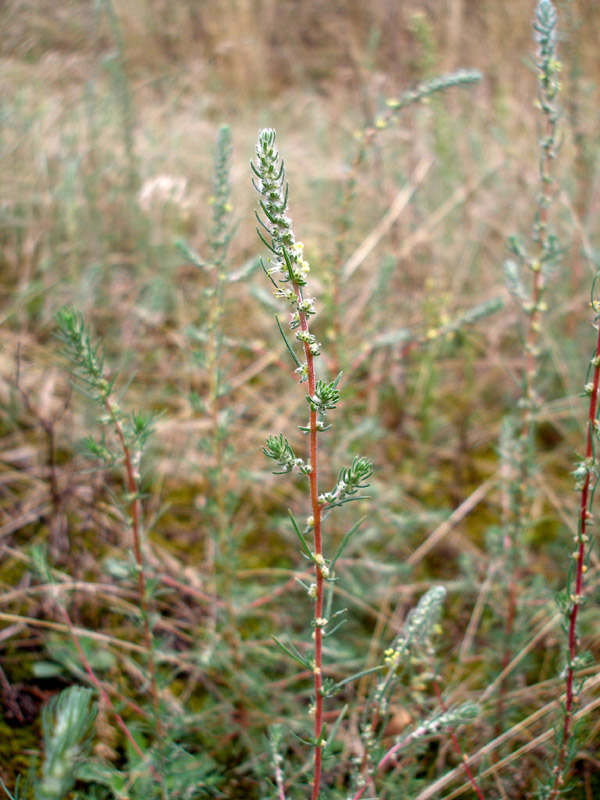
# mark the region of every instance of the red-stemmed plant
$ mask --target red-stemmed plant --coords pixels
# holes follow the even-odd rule
[[[263,450],[267,457],[274,460],[282,473],[296,471],[309,478],[310,514],[302,531],[292,515],[292,522],[304,555],[314,563],[315,582],[306,588],[314,603],[313,629],[314,650],[311,656],[305,658],[292,643],[288,646],[276,640],[279,647],[304,668],[311,670],[314,676],[314,737],[309,742],[314,749],[314,769],[311,800],[317,800],[320,792],[323,750],[327,743],[323,709],[323,638],[333,632],[339,625],[330,623],[343,612],[337,612],[328,620],[324,615],[324,583],[333,580],[333,568],[346,543],[359,525],[353,527],[332,559],[326,559],[323,552],[322,522],[330,510],[356,498],[357,490],[363,488],[372,471],[371,463],[363,458],[355,458],[351,466],[341,470],[338,481],[332,491],[324,493],[319,492],[319,435],[326,431],[325,414],[336,407],[340,394],[338,389],[339,375],[332,383],[317,379],[315,363],[322,347],[310,329],[310,317],[316,313],[315,300],[306,294],[310,267],[304,256],[303,244],[295,239],[290,219],[287,215],[288,193],[284,163],[279,157],[274,129],[260,130],[256,152],[256,160],[252,164],[254,186],[260,194],[259,236],[270,252],[269,267],[262,265],[275,290],[274,294],[290,305],[289,324],[303,350],[304,361],[300,361],[277,319],[280,333],[295,364],[300,383],[307,382],[309,414],[308,424],[299,429],[309,437],[308,460],[297,457],[287,439],[282,435],[269,437]],[[312,533],[313,549],[306,542]]]

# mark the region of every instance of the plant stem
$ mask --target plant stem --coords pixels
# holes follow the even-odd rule
[[[324,599],[322,566],[322,541],[321,508],[319,502],[318,479],[318,445],[317,410],[311,405],[309,415],[309,443],[311,471],[309,475],[309,481],[314,533],[316,594],[315,601],[315,620],[320,620],[323,616]],[[322,666],[322,628],[316,624],[315,629],[314,685],[315,689],[315,742],[319,741],[323,725]],[[320,742],[315,748],[313,786],[311,800],[315,800],[319,797],[322,766],[322,748]],[[314,358],[308,343],[303,343],[308,373],[308,388],[311,398],[315,395],[316,384]],[[299,312],[300,325],[302,332],[309,333],[308,316],[303,312]],[[301,286],[295,286],[299,302],[303,299]]]
[[[349,468],[343,468],[333,491],[319,496],[318,477],[318,432],[329,429],[323,423],[324,414],[335,408],[340,396],[337,386],[341,374],[331,384],[316,380],[315,359],[321,353],[321,345],[310,331],[309,316],[315,313],[314,298],[303,296],[310,267],[303,255],[304,244],[296,241],[287,212],[289,187],[286,180],[284,163],[275,144],[276,134],[273,129],[262,129],[259,134],[256,150],[257,161],[251,163],[254,185],[261,197],[260,206],[267,223],[257,214],[258,221],[267,236],[257,229],[260,238],[273,255],[270,268],[262,267],[276,290],[275,296],[284,298],[295,310],[290,317],[290,326],[298,341],[302,342],[305,361],[301,363],[289,343],[277,318],[278,326],[287,348],[297,367],[295,374],[300,376],[300,383],[308,382],[309,425],[299,428],[309,435],[309,461],[296,457],[284,435],[270,436],[263,453],[277,462],[280,474],[296,469],[309,478],[311,514],[306,521],[305,534],[314,533],[314,551],[310,549],[292,515],[292,520],[302,544],[303,553],[314,562],[315,583],[307,587],[309,596],[314,600],[313,634],[314,654],[310,661],[294,657],[303,667],[311,669],[314,677],[314,738],[310,744],[314,747],[314,771],[311,798],[315,800],[319,797],[322,771],[322,748],[326,745],[323,706],[323,637],[328,621],[324,616],[324,582],[356,527],[348,533],[333,559],[327,564],[323,555],[322,527],[323,513],[357,498],[352,497],[372,473],[372,464],[365,458],[355,458]]]
[[[554,778],[548,800],[554,800],[559,796],[564,779],[564,772],[567,761],[569,741],[572,735],[572,718],[574,706],[578,701],[574,687],[574,663],[578,641],[576,625],[579,609],[584,601],[584,583],[586,547],[589,537],[586,529],[593,519],[591,508],[595,486],[592,482],[595,471],[594,437],[597,433],[598,427],[596,419],[600,381],[600,326],[596,317],[598,333],[594,357],[591,362],[594,367],[593,378],[590,395],[587,425],[585,460],[588,465],[586,477],[581,490],[578,533],[575,538],[576,550],[573,556],[576,562],[575,571],[575,592],[570,594],[570,584],[567,588],[571,605],[568,617],[568,657],[565,680],[565,688],[564,719],[562,727],[562,741],[554,771]],[[597,303],[593,303],[594,310],[598,311]]]
[[[479,800],[484,800],[484,796],[470,768],[467,756],[463,752],[454,730],[451,727],[448,731],[455,751],[462,761],[464,766],[465,772]],[[432,665],[432,671],[434,676],[433,681],[433,687],[440,706],[444,712],[449,711],[443,699],[440,688],[438,683],[433,664]]]
[[[92,683],[96,688],[105,703],[111,710],[117,724],[121,729],[127,739],[142,762],[146,760],[143,752],[124,721],[116,709],[104,687],[94,672],[88,659],[83,650],[71,619],[66,609],[61,603],[57,602],[59,608],[71,635],[74,644],[85,670]],[[150,769],[155,780],[162,785],[162,780],[154,767],[150,764]]]
[[[160,699],[157,681],[156,667],[154,658],[153,635],[149,620],[149,611],[145,570],[142,550],[140,524],[140,502],[136,471],[134,467],[131,451],[127,443],[123,429],[115,409],[108,396],[104,402],[107,411],[114,424],[115,431],[123,453],[125,465],[127,491],[131,498],[130,508],[134,558],[136,562],[137,580],[139,600],[142,619],[142,625],[144,641],[147,652],[147,659],[150,682],[150,693],[154,711],[157,734],[159,742],[163,735],[163,728],[160,713]]]
[[[134,196],[138,182],[138,167],[134,141],[135,123],[135,118],[130,88],[125,67],[125,49],[119,21],[113,5],[112,0],[103,0],[103,4],[108,17],[112,35],[116,46],[116,58],[114,72],[115,87],[118,95],[118,100],[121,106],[124,146],[127,163],[127,188],[129,201],[133,206]]]
[[[553,198],[552,190],[553,183],[552,162],[556,154],[556,131],[558,115],[554,102],[558,87],[555,76],[557,68],[554,45],[555,13],[552,4],[548,4],[551,13],[539,3],[536,12],[536,21],[544,23],[534,28],[540,35],[538,53],[540,74],[538,78],[538,102],[544,118],[544,133],[540,140],[538,212],[533,235],[539,255],[536,259],[527,258],[526,262],[533,275],[528,306],[521,304],[527,315],[527,328],[525,336],[525,364],[523,374],[523,388],[521,428],[518,444],[517,475],[512,487],[513,511],[503,542],[503,547],[509,572],[504,637],[505,644],[502,659],[502,673],[511,661],[519,595],[520,580],[518,558],[524,524],[526,492],[531,476],[533,461],[533,443],[537,412],[542,402],[535,389],[539,352],[537,344],[540,330],[540,318],[544,308],[542,299],[546,286],[546,270],[553,258],[553,243],[548,229],[549,211]],[[504,711],[507,682],[504,678],[500,684],[497,706],[496,735],[499,735]]]
[[[525,349],[526,353],[526,362],[524,376],[524,398],[527,402],[530,413],[524,415],[521,436],[525,446],[531,435],[534,420],[532,414],[539,402],[535,392],[534,381],[537,370],[536,365],[537,350],[536,343],[539,334],[541,309],[540,302],[546,283],[542,268],[541,258],[533,267],[532,308],[528,318],[528,326]],[[540,249],[543,255],[548,246],[548,210],[552,200],[552,196],[549,190],[553,180],[551,170],[551,160],[554,155],[553,149],[556,125],[556,119],[552,116],[547,116],[545,135],[543,140],[540,167],[541,194],[539,204],[539,213],[538,224],[539,228],[538,241]]]

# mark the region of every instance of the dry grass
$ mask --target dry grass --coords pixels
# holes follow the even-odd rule
[[[230,510],[230,525],[238,543],[235,592],[248,675],[236,696],[210,672],[200,682],[189,648],[210,622],[211,576],[205,573],[211,457],[203,446],[211,426],[189,397],[206,389],[206,375],[194,368],[188,330],[195,323],[203,277],[179,257],[173,241],[182,236],[202,253],[210,218],[210,182],[213,142],[222,121],[233,126],[232,200],[238,225],[230,256],[236,270],[256,255],[252,192],[247,169],[257,128],[273,124],[286,157],[295,229],[302,231],[320,296],[330,294],[335,264],[353,275],[343,289],[346,405],[332,444],[332,467],[360,449],[374,460],[377,507],[343,566],[349,575],[340,594],[353,616],[334,675],[370,648],[373,657],[391,637],[422,590],[439,579],[451,589],[442,647],[448,658],[444,676],[452,702],[476,696],[499,674],[490,670],[499,630],[493,616],[495,562],[486,545],[486,533],[503,515],[497,449],[501,416],[514,406],[522,362],[516,312],[501,279],[508,235],[530,230],[538,182],[534,77],[523,63],[531,51],[531,4],[518,2],[294,2],[113,0],[123,43],[124,85],[114,31],[100,3],[5,2],[0,57],[1,118],[0,289],[0,621],[0,654],[6,675],[23,693],[56,689],[32,677],[32,663],[49,658],[50,630],[64,632],[50,601],[32,588],[28,547],[47,540],[61,581],[82,581],[95,590],[72,594],[73,619],[101,638],[124,673],[135,668],[121,653],[122,642],[140,638],[123,611],[130,599],[105,589],[100,559],[119,553],[124,527],[110,500],[120,476],[88,473],[76,452],[76,440],[93,425],[94,411],[72,396],[53,336],[55,312],[67,302],[82,310],[106,344],[108,365],[122,374],[129,405],[164,411],[148,454],[144,477],[154,559],[162,576],[181,588],[163,601],[164,631],[176,645],[182,678],[168,690],[170,703],[191,696],[214,726],[213,749],[232,773],[231,796],[258,796],[255,782],[233,768],[251,763],[251,739],[274,719],[289,718],[292,676],[277,666],[267,646],[271,633],[295,625],[297,597],[287,595],[298,565],[283,517],[300,502],[297,487],[274,480],[257,456],[268,433],[293,429],[302,412],[271,322],[273,313],[259,278],[231,284],[225,318],[231,417],[229,443],[238,456],[224,483],[237,497]],[[583,409],[578,400],[591,345],[587,305],[594,268],[587,256],[599,238],[596,113],[598,95],[600,8],[582,1],[570,3],[579,22],[574,50],[582,72],[574,95],[566,65],[564,82],[579,106],[578,128],[592,156],[584,170],[574,168],[581,149],[565,113],[554,221],[571,257],[549,287],[542,383],[546,402],[538,430],[538,474],[531,514],[521,637],[512,674],[514,746],[535,747],[534,758],[511,762],[499,744],[487,763],[491,796],[526,797],[538,772],[550,718],[540,714],[525,731],[522,719],[555,702],[560,632],[553,622],[552,591],[563,585],[566,532],[576,521],[570,475],[574,451],[582,449]],[[332,237],[348,167],[356,150],[356,132],[371,124],[386,99],[420,80],[426,55],[436,71],[475,66],[485,75],[480,86],[407,111],[397,127],[378,136],[356,172],[356,199],[341,261]],[[499,296],[506,306],[486,322],[412,350],[393,339],[400,327],[421,339],[470,307]],[[598,739],[592,737],[575,764],[581,799],[598,784]],[[181,196],[162,197],[158,190],[142,209],[136,191],[161,174],[186,181]],[[9,759],[0,751],[0,774],[11,786],[37,736],[32,733]],[[124,84],[129,89],[137,187],[128,189]],[[385,215],[417,169],[414,194],[389,226]],[[492,725],[484,718],[465,740],[475,753],[477,737],[489,742]],[[432,778],[454,763],[442,746],[429,763]],[[415,11],[430,25],[430,53],[415,34]],[[598,655],[591,603],[583,628],[586,644]],[[319,333],[330,353],[337,353],[332,330],[323,316]],[[582,717],[597,706],[596,680],[582,701]],[[591,561],[589,586],[597,593],[597,560]]]

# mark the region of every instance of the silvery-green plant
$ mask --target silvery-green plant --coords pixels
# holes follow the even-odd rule
[[[35,800],[61,800],[74,787],[78,767],[89,754],[91,747],[91,734],[97,710],[93,691],[84,687],[74,686],[61,692],[44,710],[42,716],[42,729],[44,744],[44,758],[41,777],[35,786]]]
[[[386,100],[387,111],[375,119],[375,127],[379,130],[383,130],[396,122],[401,111],[416,103],[422,102],[435,95],[454,87],[465,87],[480,82],[482,78],[481,71],[474,69],[460,69],[455,72],[443,74],[423,82],[413,89],[407,90],[397,97]]]
[[[521,395],[516,413],[504,423],[501,446],[507,477],[508,512],[504,521],[502,545],[507,598],[505,608],[504,651],[502,657],[502,670],[506,669],[515,646],[519,585],[518,575],[524,560],[523,539],[528,517],[532,477],[535,469],[535,434],[539,412],[543,402],[540,390],[539,372],[542,354],[540,340],[542,317],[547,308],[544,298],[549,278],[556,267],[561,254],[559,242],[551,227],[549,213],[555,196],[553,164],[558,149],[557,128],[559,113],[557,98],[559,87],[558,76],[561,66],[557,56],[557,13],[551,0],[538,0],[533,22],[536,51],[534,60],[538,79],[538,96],[536,105],[542,115],[542,130],[539,142],[539,184],[536,213],[530,244],[513,235],[507,244],[512,255],[504,264],[505,281],[525,320],[523,334],[525,361],[521,378]],[[498,696],[498,726],[504,714],[504,698],[506,683],[503,679]]]
[[[121,498],[114,496],[129,529],[123,545],[132,551],[133,557],[121,562],[114,559],[108,564],[114,578],[131,580],[136,587],[138,608],[135,618],[139,621],[145,653],[145,671],[135,667],[143,679],[144,689],[149,695],[149,708],[131,704],[139,720],[126,723],[112,701],[105,686],[96,675],[79,641],[80,635],[71,621],[65,605],[57,599],[57,603],[71,635],[86,676],[97,690],[127,742],[128,762],[126,771],[122,771],[111,764],[92,759],[81,766],[78,774],[85,781],[103,784],[118,798],[128,786],[132,797],[146,798],[189,797],[210,794],[220,778],[210,756],[195,757],[181,740],[188,731],[173,716],[163,701],[158,664],[163,651],[154,633],[159,617],[157,602],[158,581],[151,572],[146,552],[142,510],[141,461],[144,448],[152,432],[155,416],[141,411],[125,413],[116,394],[116,375],[111,376],[105,366],[101,342],[95,342],[82,316],[66,307],[58,314],[59,338],[63,342],[65,354],[71,363],[74,382],[101,410],[99,421],[103,429],[101,438],[88,436],[82,444],[85,455],[107,467],[120,467],[124,472],[125,490]],[[43,552],[32,552],[38,570],[48,585],[53,582]],[[141,726],[150,728],[148,737],[136,737],[134,731]]]
[[[525,350],[525,365],[522,378],[522,395],[519,405],[522,410],[520,438],[523,451],[530,447],[541,400],[536,380],[538,374],[540,353],[539,342],[542,315],[547,307],[543,299],[549,278],[557,265],[561,254],[559,242],[550,225],[549,212],[555,196],[553,169],[558,147],[557,128],[559,109],[556,102],[559,89],[558,74],[561,68],[556,52],[557,34],[557,15],[551,0],[538,0],[533,25],[536,47],[535,65],[538,71],[538,96],[536,104],[542,115],[542,131],[539,143],[539,187],[536,213],[530,246],[515,235],[509,239],[508,246],[513,257],[505,262],[504,269],[506,283],[526,319],[524,334]],[[523,471],[528,469],[524,457]]]
[[[292,524],[300,542],[302,554],[314,564],[314,582],[305,588],[313,604],[312,621],[314,648],[308,656],[302,655],[294,645],[277,644],[291,657],[314,675],[314,733],[309,742],[314,749],[314,767],[312,787],[312,800],[316,800],[320,793],[323,751],[327,743],[327,730],[324,722],[323,659],[323,640],[339,627],[341,611],[328,618],[325,614],[325,584],[336,581],[334,565],[358,525],[350,530],[333,556],[326,557],[324,548],[323,523],[333,509],[358,498],[372,472],[372,465],[366,458],[356,457],[351,466],[342,468],[337,482],[331,490],[322,492],[319,483],[319,439],[329,428],[326,419],[328,414],[335,409],[340,398],[339,382],[341,375],[332,381],[317,378],[316,359],[321,355],[321,345],[311,330],[311,318],[317,313],[316,299],[309,294],[310,266],[305,257],[303,244],[296,239],[288,213],[288,187],[283,159],[279,156],[274,129],[263,129],[259,134],[255,160],[252,164],[253,182],[260,197],[259,236],[270,252],[269,265],[263,267],[273,287],[275,295],[289,307],[289,326],[303,354],[299,358],[278,319],[280,332],[295,366],[295,372],[300,384],[307,383],[306,399],[309,422],[299,428],[308,438],[307,452],[297,455],[283,434],[269,437],[263,453],[278,466],[277,472],[295,472],[307,477],[311,508],[303,525],[299,525],[292,515]]]
[[[204,259],[186,243],[178,242],[178,250],[207,277],[209,283],[200,291],[195,324],[188,329],[195,370],[203,384],[202,390],[193,392],[191,398],[193,405],[208,416],[211,422],[211,434],[202,439],[201,446],[210,462],[206,471],[207,483],[205,516],[209,523],[210,536],[207,542],[205,564],[212,581],[213,603],[207,630],[208,642],[204,657],[207,663],[214,652],[217,635],[217,593],[224,599],[232,626],[234,617],[231,585],[234,557],[230,518],[236,499],[228,489],[227,478],[232,459],[228,442],[231,426],[231,414],[226,402],[227,386],[224,374],[223,359],[225,344],[224,320],[227,282],[232,280],[232,270],[228,254],[233,232],[230,175],[232,149],[230,127],[224,124],[219,131],[214,154],[211,197],[212,217],[208,234],[207,255]]]
[[[363,745],[363,754],[352,777],[355,792],[348,800],[358,800],[369,787],[375,788],[378,774],[397,759],[407,748],[433,736],[448,735],[463,762],[466,775],[479,799],[483,800],[483,794],[460,747],[454,731],[458,726],[472,721],[480,713],[477,705],[468,701],[458,706],[448,707],[443,701],[434,664],[435,654],[434,638],[439,629],[439,624],[447,591],[443,586],[435,586],[423,595],[416,606],[408,615],[402,631],[384,652],[383,663],[373,670],[381,672],[377,684],[365,709],[361,725],[361,737]],[[428,716],[409,726],[398,735],[392,745],[384,744],[383,739],[394,695],[401,687],[402,677],[422,666],[422,679],[431,680],[438,707]]]
[[[86,457],[100,462],[106,467],[121,465],[125,475],[124,516],[129,524],[131,538],[126,544],[133,554],[133,562],[129,566],[128,572],[137,589],[141,627],[147,656],[148,686],[158,734],[162,731],[160,700],[153,629],[153,585],[148,576],[148,568],[144,555],[144,540],[140,480],[140,467],[142,452],[153,430],[154,416],[143,411],[124,412],[115,394],[116,375],[110,377],[104,366],[104,353],[100,342],[94,342],[83,317],[71,309],[65,307],[57,316],[59,327],[58,338],[63,342],[65,355],[72,364],[72,373],[75,385],[93,401],[100,410],[99,421],[104,430],[100,439],[89,435],[82,443]]]

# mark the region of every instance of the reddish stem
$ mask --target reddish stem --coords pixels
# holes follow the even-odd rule
[[[315,600],[315,621],[323,619],[324,597],[324,583],[321,568],[323,563],[322,546],[321,506],[319,502],[318,481],[318,448],[317,411],[311,404],[309,416],[309,447],[311,468],[309,479],[314,534],[316,595]],[[322,666],[322,627],[317,623],[314,632],[315,641],[314,672],[315,702],[315,716],[314,733],[315,743],[319,740],[323,725]],[[313,785],[311,800],[319,798],[322,767],[322,744],[317,744],[315,748]],[[310,350],[310,345],[305,340],[304,349],[308,373],[308,389],[310,398],[315,397],[316,383],[314,357]],[[299,311],[300,328],[305,334],[310,334],[307,314]],[[299,303],[303,298],[301,286],[296,286]]]
[[[117,724],[121,729],[142,762],[145,762],[145,756],[131,732],[122,718],[115,708],[108,694],[100,681],[95,674],[87,657],[80,643],[72,621],[65,607],[58,602],[57,604],[68,627],[74,644],[85,670],[91,681],[106,704],[111,710]],[[153,776],[156,781],[161,783],[161,779],[155,768],[151,765],[149,765]]]
[[[548,800],[553,800],[559,796],[564,778],[563,773],[567,759],[568,742],[572,734],[572,723],[573,707],[578,701],[574,691],[574,675],[573,662],[575,658],[577,645],[577,633],[576,626],[579,609],[584,600],[585,547],[588,540],[587,527],[592,518],[591,505],[593,498],[592,476],[594,472],[594,445],[593,438],[595,434],[600,378],[600,323],[599,326],[595,354],[593,359],[594,369],[588,414],[585,457],[588,468],[580,499],[579,528],[576,540],[576,554],[575,591],[569,598],[572,604],[569,616],[568,645],[569,656],[566,670],[564,716],[561,747],[555,769],[555,776]]]
[[[197,599],[209,603],[213,603],[215,599],[206,593],[180,581],[170,575],[162,574],[160,576],[161,582],[165,585],[176,589]],[[217,605],[221,606],[224,605],[222,600],[217,599]]]
[[[158,739],[162,738],[162,724],[160,716],[160,701],[158,689],[156,670],[153,652],[153,636],[149,621],[149,611],[146,587],[145,570],[142,551],[140,527],[140,509],[139,490],[130,449],[126,441],[122,426],[108,397],[105,401],[106,408],[114,424],[125,461],[126,481],[127,491],[132,498],[130,506],[132,523],[131,524],[134,556],[136,561],[139,602],[142,615],[143,634],[145,646],[147,650],[147,660],[150,679],[150,691],[155,717]]]

